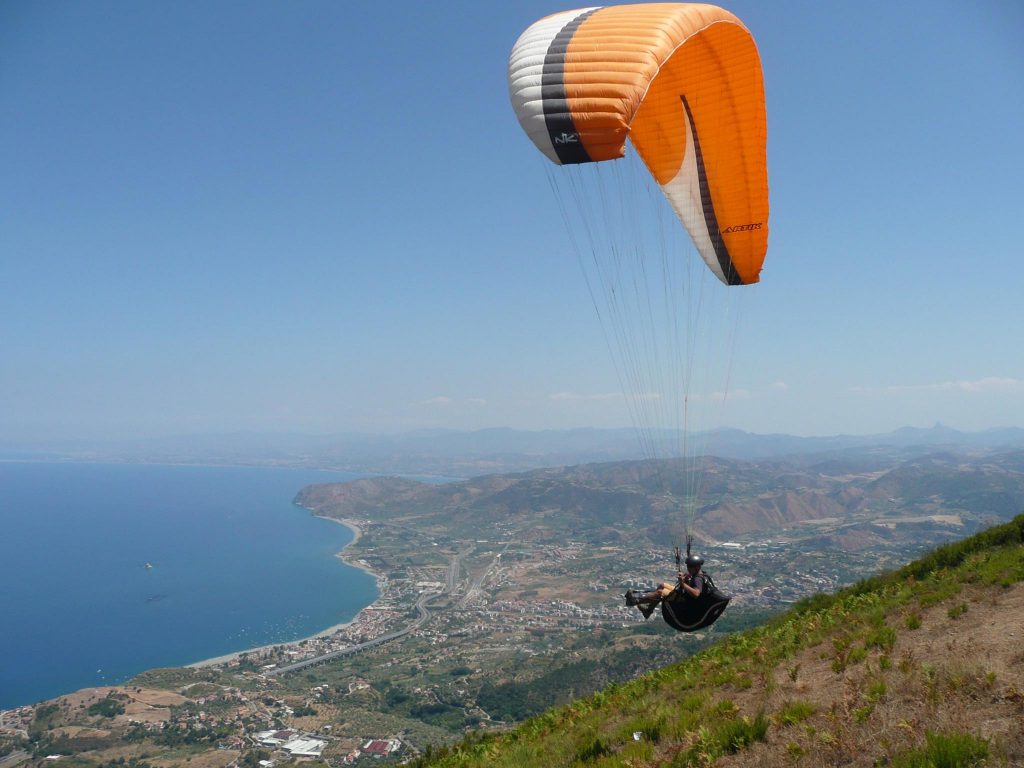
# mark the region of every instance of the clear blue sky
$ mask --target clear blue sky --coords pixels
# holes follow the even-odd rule
[[[121,437],[242,430],[365,431],[503,426],[532,429],[629,424],[620,404],[603,396],[619,387],[576,262],[569,252],[540,156],[521,132],[507,100],[506,56],[521,31],[542,15],[572,7],[558,2],[343,3],[339,2],[63,2],[7,0],[0,7],[0,439]],[[725,4],[751,28],[763,58],[768,102],[771,236],[765,269],[747,304],[732,377],[738,396],[724,411],[724,426],[802,434],[867,433],[940,422],[965,430],[1024,425],[1024,6],[1017,0],[979,2],[743,2]]]

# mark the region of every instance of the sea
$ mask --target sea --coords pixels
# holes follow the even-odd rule
[[[267,644],[298,640],[350,619],[379,596],[374,578],[334,556],[353,538],[352,530],[293,505],[293,498],[306,484],[354,479],[357,475],[297,469],[116,464],[0,462],[0,710],[32,703],[86,687],[119,684],[150,668],[178,666]]]

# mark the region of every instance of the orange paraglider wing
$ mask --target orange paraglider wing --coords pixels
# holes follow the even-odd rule
[[[520,124],[537,147],[556,164],[609,161],[623,156],[629,138],[691,236],[703,260],[719,279],[731,286],[758,282],[767,247],[768,211],[765,98],[760,59],[752,35],[734,15],[710,4],[658,3],[583,9],[551,15],[527,28],[514,47],[509,62],[509,92]]]

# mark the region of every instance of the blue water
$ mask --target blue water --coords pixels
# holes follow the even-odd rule
[[[119,683],[146,669],[180,665],[268,643],[296,640],[351,618],[378,596],[373,578],[333,557],[353,536],[347,527],[317,518],[291,502],[305,484],[352,479],[353,475],[289,469],[129,465],[5,463],[0,464],[0,709],[30,703],[84,687]]]

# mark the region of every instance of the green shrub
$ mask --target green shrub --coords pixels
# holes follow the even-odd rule
[[[613,752],[611,748],[601,737],[594,737],[593,739],[585,743],[584,746],[577,750],[576,755],[577,761],[585,763],[592,762]]]
[[[757,741],[764,741],[769,725],[769,721],[761,711],[755,718],[751,719],[745,717],[726,722],[721,728],[719,734],[719,741],[725,754],[735,753]]]
[[[926,737],[926,746],[894,755],[890,762],[891,768],[971,768],[982,764],[989,755],[988,740],[980,739],[968,733],[939,733],[927,732]]]
[[[870,626],[874,628],[880,628],[886,626],[886,611],[884,606],[876,606],[867,613],[864,618],[865,622]]]
[[[854,721],[858,724],[863,724],[871,715],[874,711],[874,704],[868,704],[864,706],[853,710]]]
[[[876,648],[883,651],[889,651],[895,643],[896,637],[896,631],[891,627],[885,624],[882,624],[871,631],[865,640],[865,646],[869,648]]]
[[[887,691],[887,685],[884,679],[879,678],[871,683],[868,687],[866,693],[866,699],[871,702],[876,702],[882,699],[885,695]]]
[[[776,717],[777,724],[785,727],[799,723],[805,720],[811,716],[816,712],[816,708],[812,703],[801,701],[786,701]]]
[[[663,715],[658,717],[643,717],[630,719],[619,728],[617,734],[617,740],[625,742],[631,740],[634,733],[641,733],[643,739],[655,744],[661,741],[666,731],[667,720]]]
[[[115,698],[109,696],[89,706],[87,712],[92,715],[97,715],[108,718],[112,718],[125,712],[125,708],[123,704]]]
[[[674,762],[678,767],[707,765],[723,755],[736,753],[755,742],[765,740],[769,722],[762,711],[753,719],[744,717],[731,720],[725,720],[711,727],[702,726],[699,730],[697,742],[688,750],[680,754]]]

